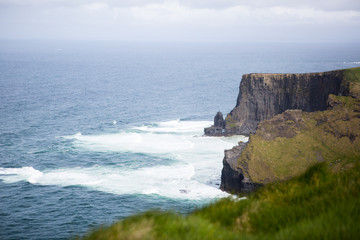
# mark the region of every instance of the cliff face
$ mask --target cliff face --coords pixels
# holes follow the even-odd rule
[[[250,133],[256,129],[256,133],[250,136],[249,142],[225,151],[221,181],[221,189],[230,192],[249,192],[257,186],[280,180],[284,180],[300,174],[316,163],[326,161],[332,166],[341,161],[343,166],[347,166],[351,161],[360,159],[360,68],[323,73],[309,74],[279,74],[271,75],[257,74],[245,75],[240,88],[242,92],[239,94],[237,107],[227,116],[226,130],[235,133]],[[269,86],[281,86],[285,82],[295,82],[288,79],[303,79],[304,83],[289,85],[298,87],[284,88],[295,96],[291,96],[286,92]],[[275,115],[275,111],[283,111],[284,105],[303,110],[285,110],[281,114]],[[268,104],[269,100],[260,95],[268,96],[274,102],[282,106],[272,106]],[[306,85],[309,91],[300,93],[293,89],[305,89]],[[233,122],[234,126],[228,126],[229,118],[238,120]],[[266,83],[266,76],[273,84]],[[338,95],[329,94],[329,90]],[[255,106],[254,111],[249,110]],[[239,110],[244,109],[244,114]],[[311,81],[311,75],[315,80]],[[245,86],[253,86],[249,89]]]
[[[225,155],[223,161],[223,166],[221,178],[221,183],[220,187],[223,191],[234,192],[239,192],[240,190],[244,193],[248,193],[252,191],[259,186],[263,184],[257,184],[252,182],[249,178],[244,176],[248,176],[248,167],[246,162],[242,163],[241,168],[238,164],[238,159],[247,144],[242,142],[240,142],[238,146],[234,146],[231,150],[225,150]]]
[[[227,115],[226,119],[225,130],[226,134],[238,134],[247,135],[254,133],[259,122],[271,118],[277,114],[281,113],[288,109],[298,109],[309,112],[320,110],[324,110],[328,107],[326,103],[329,94],[340,94],[344,91],[341,86],[343,70],[319,73],[293,74],[247,74],[243,75],[235,108]]]

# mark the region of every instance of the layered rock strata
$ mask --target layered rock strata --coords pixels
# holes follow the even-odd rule
[[[327,99],[329,94],[341,95],[345,93],[346,89],[341,87],[343,70],[326,72],[297,74],[246,74],[242,76],[239,91],[235,108],[226,116],[225,123],[222,130],[218,126],[215,131],[208,128],[205,130],[205,135],[219,135],[220,131],[224,135],[248,135],[255,133],[258,122],[268,119],[289,109],[298,109],[309,112],[327,109]]]

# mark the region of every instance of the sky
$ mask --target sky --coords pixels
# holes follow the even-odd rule
[[[0,0],[0,40],[30,39],[51,40],[100,40],[123,41],[140,41],[233,42],[351,42],[360,43],[360,0],[213,0],[71,0]]]

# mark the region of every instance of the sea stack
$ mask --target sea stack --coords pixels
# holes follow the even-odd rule
[[[219,111],[217,113],[214,118],[214,125],[213,125],[210,127],[204,129],[205,135],[210,136],[221,136],[224,134],[225,130],[225,121],[222,113]]]

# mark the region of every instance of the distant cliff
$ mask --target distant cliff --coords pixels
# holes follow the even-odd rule
[[[235,108],[226,116],[223,131],[216,125],[205,129],[205,135],[218,135],[221,133],[224,135],[232,135],[236,134],[247,135],[254,133],[259,122],[268,119],[289,109],[298,109],[309,112],[327,109],[327,99],[329,94],[342,95],[346,95],[346,88],[342,87],[343,70],[326,72],[298,74],[244,74],[242,78]]]
[[[325,161],[333,164],[344,159],[360,158],[360,68],[321,73],[301,74],[254,74],[244,75],[241,84],[237,105],[226,118],[225,129],[226,134],[252,134],[247,144],[242,143],[230,150],[225,151],[220,189],[231,192],[248,192],[260,185],[279,180],[284,180],[300,174],[315,163]]]

